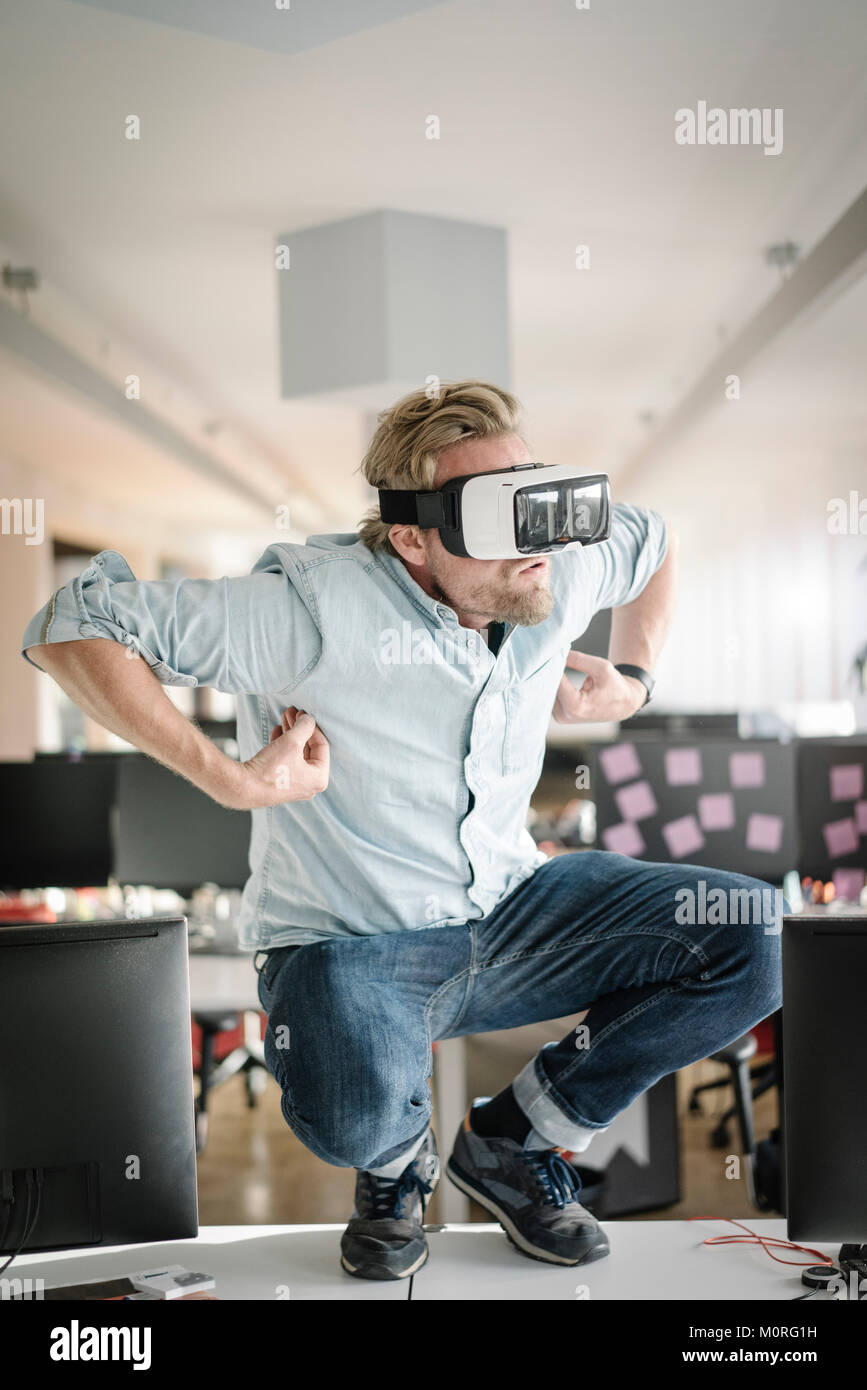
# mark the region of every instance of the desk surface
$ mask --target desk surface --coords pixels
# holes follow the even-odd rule
[[[190,980],[190,1003],[192,1012],[225,1010],[229,1012],[241,1010],[262,1010],[258,995],[258,978],[253,964],[254,954],[229,954],[202,950],[191,951],[189,960]]]
[[[533,1261],[513,1248],[498,1225],[454,1225],[430,1230],[430,1259],[413,1280],[412,1300],[606,1300],[725,1300],[786,1301],[803,1293],[799,1267],[777,1264],[760,1246],[703,1246],[706,1236],[738,1232],[730,1223],[703,1221],[618,1221],[604,1223],[611,1242],[611,1255],[586,1267],[558,1267]],[[48,1287],[154,1268],[165,1262],[213,1274],[218,1298],[236,1300],[314,1299],[319,1300],[403,1300],[409,1296],[408,1281],[373,1283],[352,1278],[338,1266],[341,1226],[204,1226],[197,1240],[18,1257],[14,1272],[44,1279]],[[785,1239],[785,1221],[743,1219],[757,1233]],[[780,1257],[807,1260],[800,1252],[781,1250]],[[836,1246],[818,1247],[836,1256]]]

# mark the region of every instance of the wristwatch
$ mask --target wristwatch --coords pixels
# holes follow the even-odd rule
[[[655,687],[655,681],[652,675],[644,669],[634,665],[621,663],[615,665],[615,669],[625,676],[637,679],[645,686],[647,693],[644,702],[640,708],[644,708],[651,698]]]

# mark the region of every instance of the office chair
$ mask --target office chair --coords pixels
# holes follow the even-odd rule
[[[193,1013],[192,1021],[201,1029],[200,1062],[194,1073],[199,1077],[200,1088],[196,1103],[196,1153],[202,1153],[206,1147],[208,1132],[208,1098],[213,1089],[241,1071],[244,1076],[248,1108],[254,1108],[267,1083],[267,1071],[261,1034],[261,1015],[254,1011],[200,1010]],[[217,1039],[220,1034],[238,1032],[237,1044],[220,1061],[216,1059]]]
[[[729,1125],[732,1118],[737,1118],[748,1195],[752,1205],[761,1210],[769,1208],[764,1192],[765,1182],[760,1192],[756,1182],[756,1144],[753,1113],[753,1101],[770,1089],[777,1081],[776,1061],[764,1062],[751,1070],[748,1063],[758,1050],[758,1041],[755,1030],[739,1037],[712,1055],[709,1059],[728,1067],[729,1075],[694,1087],[689,1098],[688,1107],[689,1113],[701,1113],[701,1106],[698,1098],[700,1093],[731,1085],[735,1103],[721,1117],[710,1136],[712,1147],[725,1149],[729,1143]]]

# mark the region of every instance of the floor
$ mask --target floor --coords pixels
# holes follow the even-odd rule
[[[236,1077],[218,1089],[212,1097],[209,1143],[199,1160],[200,1224],[327,1223],[346,1221],[352,1207],[354,1172],[328,1166],[308,1151],[287,1127],[280,1111],[278,1087],[270,1076],[254,1110],[247,1107],[244,1083]],[[743,1182],[726,1178],[726,1157],[738,1149],[734,1132],[725,1150],[713,1149],[709,1139],[717,1117],[730,1102],[730,1090],[705,1093],[700,1116],[687,1113],[687,1100],[693,1085],[720,1075],[719,1067],[703,1061],[678,1073],[682,1168],[680,1203],[630,1219],[667,1219],[703,1215],[746,1217],[750,1215]],[[537,1037],[521,1038],[531,1030],[513,1030],[508,1034],[490,1034],[468,1039],[468,1063],[471,1094],[489,1094],[494,1086],[504,1085],[515,1071],[516,1052],[525,1058],[533,1053]],[[756,1133],[761,1139],[777,1124],[776,1096],[772,1090],[755,1103]],[[490,1221],[490,1216],[473,1203],[471,1220]],[[444,1158],[448,1154],[453,1136],[438,1136]],[[429,1221],[438,1221],[436,1195],[428,1211]],[[592,1144],[586,1159],[592,1163]]]

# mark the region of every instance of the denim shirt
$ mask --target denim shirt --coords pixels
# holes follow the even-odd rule
[[[525,827],[529,800],[542,768],[548,724],[570,644],[585,631],[595,611],[634,600],[666,557],[665,523],[654,511],[617,503],[608,541],[551,556],[552,613],[536,627],[509,627],[495,657],[476,631],[461,627],[453,610],[424,593],[397,557],[367,549],[351,534],[310,537],[305,545],[271,544],[247,577],[139,582],[119,552],[102,550],[31,619],[21,645],[102,637],[134,647],[165,685],[208,686],[236,695],[239,753],[246,761],[265,743],[290,704],[311,714],[331,745],[330,785],[313,799],[253,810],[249,879],[243,892],[240,944],[251,951],[336,937],[428,928],[484,917],[545,861]]]

